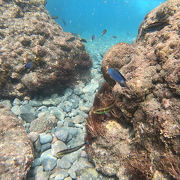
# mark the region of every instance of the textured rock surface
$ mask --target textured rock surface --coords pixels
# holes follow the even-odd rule
[[[1,104],[0,105],[0,115],[1,113],[0,120],[0,179],[5,180],[5,179],[12,180],[16,179],[19,180],[24,179],[26,176],[27,172],[29,169],[33,160],[33,149],[32,144],[29,138],[28,138],[24,128],[22,126],[16,116],[11,113],[10,109],[6,108]]]
[[[180,1],[173,0],[169,0],[146,15],[145,19],[139,29],[139,33],[135,42],[131,45],[123,43],[119,43],[111,48],[104,57],[102,65],[102,71],[107,83],[103,85],[95,97],[94,104],[89,114],[87,121],[87,138],[90,142],[86,149],[89,156],[95,164],[97,169],[108,175],[115,175],[121,179],[158,179],[157,171],[161,171],[163,179],[179,179],[180,175],[180,138],[180,28]],[[118,69],[124,76],[127,80],[127,84],[129,88],[123,88],[110,77],[108,73],[108,67],[113,67]],[[93,113],[95,109],[106,107],[112,104],[111,112],[99,115]]]
[[[84,46],[80,41],[80,39],[73,36],[69,33],[63,32],[61,27],[52,19],[44,7],[45,0],[7,0],[9,1],[2,0],[0,8],[0,97],[21,97],[35,93],[41,90],[46,93],[50,93],[59,89],[66,84],[70,84],[81,73],[89,68],[92,64],[88,54],[86,52]]]

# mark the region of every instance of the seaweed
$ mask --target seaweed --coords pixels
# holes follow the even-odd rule
[[[114,107],[116,100],[115,102],[115,97],[112,93],[112,87],[110,87],[108,83],[105,82],[100,89],[96,95],[94,101],[93,106],[90,111],[87,121],[86,126],[87,134],[86,138],[88,141],[88,142],[95,138],[99,136],[105,137],[105,129],[102,124],[102,122],[104,122],[111,118],[111,111]],[[105,111],[103,111],[108,113],[108,116],[106,113],[102,113],[104,108],[105,106]],[[96,113],[96,112],[100,112],[101,113]]]

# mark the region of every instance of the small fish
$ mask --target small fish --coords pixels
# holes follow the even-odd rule
[[[77,37],[80,37],[80,34],[76,33],[70,33],[73,35]]]
[[[101,53],[98,54],[102,57],[100,58],[102,58],[105,56]]]
[[[62,21],[64,25],[65,26],[66,26],[66,22],[63,18]]]
[[[87,43],[87,40],[83,38],[81,38],[80,41],[86,43]]]
[[[129,88],[128,87],[126,83],[126,79],[124,77],[117,69],[113,68],[109,68],[108,71],[111,77],[120,84],[120,86]]]
[[[106,35],[107,30],[105,28],[102,33],[102,37],[105,33]]]
[[[25,69],[30,69],[32,66],[32,62],[29,62],[25,65]]]
[[[51,16],[51,18],[56,20],[57,19],[60,17],[56,16]]]
[[[112,38],[116,39],[118,37],[116,36],[112,36]]]
[[[92,38],[92,42],[95,38],[95,35],[92,35],[91,40]]]
[[[78,146],[71,148],[63,150],[57,153],[56,156],[58,158],[60,158],[67,154],[74,152],[78,150],[85,145],[89,143],[88,142],[87,140],[86,142]]]

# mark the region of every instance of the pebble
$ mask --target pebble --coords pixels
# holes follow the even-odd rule
[[[62,158],[57,160],[57,167],[64,169],[69,169],[71,167],[71,163],[68,161],[66,160],[68,159],[66,159],[62,157]]]
[[[77,170],[81,170],[85,168],[93,168],[93,165],[89,162],[88,161],[88,160],[84,158],[80,158],[80,159],[75,161],[71,167],[70,170],[76,172]]]
[[[73,116],[72,121],[76,124],[80,124],[86,121],[85,120],[81,115],[78,115],[74,117]]]
[[[29,123],[31,123],[36,117],[35,113],[35,109],[30,105],[28,104],[24,104],[26,105],[21,105],[20,108],[21,114],[20,115],[23,120]]]
[[[42,144],[51,143],[53,138],[52,139],[52,135],[50,134],[42,133],[39,135],[40,143]]]
[[[47,113],[43,115],[44,116],[39,117],[33,121],[31,122],[30,129],[31,132],[37,132],[39,133],[44,132],[51,129],[56,126],[57,120],[55,116]]]
[[[43,144],[41,147],[41,152],[43,152],[51,148],[51,143],[46,143],[48,144]]]
[[[35,150],[38,152],[42,151],[41,150],[41,146],[39,138],[35,141],[34,146]]]
[[[21,111],[19,106],[18,105],[14,105],[11,109],[11,110],[14,114],[18,116],[19,115],[21,114]]]
[[[65,116],[65,113],[63,111],[56,107],[49,107],[48,109],[51,114],[55,115],[57,119],[61,121],[64,120]]]
[[[50,149],[42,153],[40,159],[41,157],[41,163],[43,167],[44,170],[46,171],[50,171],[54,169],[57,163],[57,157],[56,159],[53,155],[52,157],[51,150]]]
[[[38,107],[42,106],[42,102],[40,101],[35,100],[31,100],[30,102],[29,100],[29,105],[31,105],[33,107]]]
[[[67,171],[63,169],[59,169],[58,172],[58,174],[55,178],[55,180],[62,180],[68,176],[68,172]]]
[[[62,127],[63,128],[58,129],[55,133],[56,137],[60,140],[64,142],[66,142],[69,134],[69,132],[67,128],[66,129]]]
[[[64,160],[70,162],[72,164],[79,159],[81,153],[79,151],[75,151],[75,152],[65,155],[62,157]]]
[[[15,98],[12,104],[14,105],[12,106],[18,105],[18,107],[21,103],[21,101],[17,98]]]
[[[76,173],[74,171],[68,170],[68,172],[69,176],[73,179],[76,179]]]
[[[30,132],[28,135],[28,136],[33,143],[38,139],[38,133],[36,132]]]
[[[44,112],[48,110],[49,109],[45,106],[42,106],[38,108],[37,111],[40,112]]]
[[[84,170],[80,172],[80,179],[87,180],[97,180],[98,178],[98,172],[93,168],[84,168],[86,169],[82,169]]]
[[[61,107],[63,111],[67,113],[72,111],[72,103],[68,101],[66,101],[60,105],[60,109]]]
[[[61,151],[65,149],[67,149],[67,147],[65,143],[61,141],[57,141],[51,145],[51,152],[53,156],[56,156],[57,152]]]

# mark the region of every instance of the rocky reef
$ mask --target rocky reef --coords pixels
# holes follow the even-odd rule
[[[23,97],[32,95],[37,92],[52,93],[67,85],[71,84],[81,73],[88,70],[92,64],[91,60],[85,50],[84,46],[78,37],[74,37],[71,33],[65,33],[62,29],[50,16],[48,12],[45,8],[46,0],[1,0],[0,3],[0,97],[4,98]]]
[[[109,176],[114,176],[120,179],[164,179],[168,180],[173,179],[179,179],[180,175],[180,81],[180,1],[173,0],[169,0],[164,3],[146,15],[146,16],[140,27],[136,41],[131,44],[121,43],[112,46],[103,58],[102,67],[102,72],[106,81],[102,86],[96,95],[93,106],[88,116],[86,125],[87,133],[86,139],[90,142],[86,149],[90,159],[95,165],[96,169]],[[122,87],[109,76],[108,71],[109,67],[118,69],[126,79],[129,88]]]
[[[25,179],[27,173],[31,166],[34,157],[33,152],[33,146],[31,141],[28,137],[26,132],[24,128],[16,116],[11,112],[9,108],[6,107],[2,104],[0,104],[0,115],[1,113],[0,120],[0,179],[4,180],[7,179],[16,179],[18,180]]]

